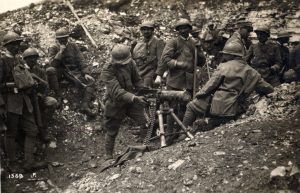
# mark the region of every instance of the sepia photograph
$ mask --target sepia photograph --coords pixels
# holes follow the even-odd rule
[[[0,152],[1,170],[0,193],[300,193],[300,1],[296,0],[76,0],[0,0]]]

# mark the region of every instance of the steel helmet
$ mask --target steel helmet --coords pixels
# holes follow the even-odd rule
[[[185,19],[181,19],[176,23],[175,28],[177,31],[178,29],[178,27],[181,26],[189,26],[192,30],[192,26],[189,20]]]
[[[130,62],[131,61],[131,57],[130,48],[127,46],[122,44],[118,44],[114,46],[111,52],[112,60],[111,58],[112,63],[117,64],[126,64]]]
[[[153,28],[154,30],[154,22],[152,21],[145,21],[140,25],[140,29],[144,27],[149,28]]]
[[[66,28],[62,28],[58,29],[55,33],[57,39],[62,38],[64,38],[69,37],[70,33],[69,32]]]
[[[235,56],[239,56],[243,57],[243,53],[242,49],[243,50],[242,46],[238,43],[234,42],[230,42],[226,44],[225,45],[222,51],[221,52],[221,53],[226,54],[234,55]]]
[[[267,27],[259,27],[255,30],[253,31],[258,32],[263,32],[268,34],[269,36],[270,34],[270,29]]]
[[[25,58],[31,56],[37,56],[38,58],[39,55],[36,49],[34,48],[29,48],[27,49],[23,52],[22,57]]]
[[[6,33],[8,34],[4,35],[3,40],[3,44],[4,46],[12,42],[21,41],[22,41],[22,39],[17,33],[13,32],[8,32]]]
[[[277,36],[277,40],[278,38],[282,38],[293,37],[288,33],[290,32],[284,31],[282,31],[278,33]]]

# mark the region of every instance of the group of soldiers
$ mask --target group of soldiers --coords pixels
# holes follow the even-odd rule
[[[145,137],[148,128],[147,117],[144,112],[148,102],[146,98],[133,92],[143,87],[154,87],[161,84],[166,73],[166,90],[187,91],[194,99],[187,104],[171,100],[170,105],[174,110],[184,126],[192,130],[192,126],[197,117],[209,117],[224,121],[235,119],[247,110],[247,98],[254,90],[258,93],[265,95],[274,91],[273,87],[285,81],[289,82],[299,80],[300,76],[299,65],[299,44],[294,47],[290,55],[287,45],[290,35],[284,31],[280,32],[276,41],[270,39],[270,29],[266,27],[260,27],[253,31],[257,34],[258,43],[253,44],[249,37],[253,29],[252,23],[245,20],[237,21],[236,26],[236,31],[231,32],[230,36],[223,36],[214,41],[214,35],[207,39],[199,36],[201,30],[193,27],[187,19],[181,19],[174,25],[178,35],[165,43],[154,35],[154,22],[146,21],[139,26],[143,37],[133,49],[125,45],[116,45],[112,50],[110,63],[105,65],[101,75],[101,80],[105,83],[107,98],[104,113],[104,126],[106,130],[105,143],[106,159],[112,159],[113,155],[115,142],[122,120],[127,116],[135,120],[140,129],[139,136],[142,141]],[[203,67],[211,50],[219,50],[215,54],[217,63],[214,72],[205,85],[199,85],[199,81],[194,78],[199,68]],[[186,135],[178,135],[179,126],[170,115],[167,119],[167,145],[171,144],[176,140],[182,139]],[[196,89],[200,88],[196,93],[192,90],[196,80],[197,85]],[[209,24],[209,34],[213,29],[213,25]],[[216,49],[212,48],[217,45]]]
[[[0,118],[1,132],[5,132],[4,147],[8,160],[8,167],[11,172],[30,171],[41,168],[46,167],[48,163],[36,161],[34,154],[36,150],[37,139],[44,143],[48,143],[50,139],[48,133],[48,123],[55,110],[61,107],[62,99],[62,95],[60,87],[60,81],[66,80],[80,90],[83,95],[82,98],[80,111],[93,119],[97,114],[91,110],[90,103],[93,101],[95,89],[95,80],[90,74],[89,68],[84,62],[82,54],[76,44],[69,41],[69,31],[64,28],[56,30],[56,36],[57,44],[49,48],[49,55],[50,61],[47,66],[42,66],[39,60],[39,54],[37,48],[28,48],[21,54],[21,44],[23,40],[20,35],[14,32],[8,32],[3,38],[3,45],[5,52],[1,53],[0,64]],[[24,154],[24,164],[19,164],[17,157],[17,153],[18,147],[22,147]]]
[[[105,65],[101,74],[101,80],[106,85],[105,104],[102,122],[106,131],[105,138],[105,159],[113,158],[115,142],[122,120],[127,116],[135,120],[139,128],[139,140],[143,141],[149,127],[147,115],[145,110],[148,106],[147,98],[138,95],[134,92],[141,88],[152,88],[162,83],[166,76],[166,90],[187,91],[194,99],[187,104],[171,101],[170,105],[186,127],[191,127],[197,117],[215,117],[227,119],[236,118],[247,109],[245,101],[254,89],[261,94],[267,94],[273,91],[273,87],[285,80],[284,73],[288,71],[289,81],[299,79],[299,44],[293,49],[293,54],[289,54],[289,50],[286,46],[290,34],[284,32],[278,35],[278,43],[270,40],[270,29],[263,27],[255,30],[259,42],[253,45],[249,39],[249,35],[253,30],[252,24],[246,21],[238,22],[236,31],[228,38],[222,38],[216,41],[199,37],[200,30],[193,27],[187,19],[179,19],[175,26],[177,36],[165,42],[155,36],[155,24],[151,21],[145,21],[140,26],[140,30],[143,37],[133,48],[122,44],[115,45],[111,51],[111,60]],[[46,162],[36,162],[34,155],[35,147],[38,137],[46,143],[50,140],[47,134],[49,118],[55,110],[62,105],[61,81],[66,80],[80,90],[82,97],[80,111],[91,118],[98,115],[90,109],[90,102],[94,100],[95,86],[95,80],[91,75],[90,68],[85,63],[81,52],[76,44],[69,40],[69,32],[65,27],[56,31],[57,44],[49,48],[48,52],[50,61],[45,67],[40,64],[38,51],[34,48],[28,48],[20,56],[20,46],[22,39],[19,35],[13,32],[8,32],[3,38],[3,45],[5,52],[1,53],[0,64],[0,122],[7,127],[5,135],[5,152],[9,161],[8,166],[11,171],[19,171],[21,167],[26,171],[30,171],[47,166]],[[200,90],[194,91],[196,69],[202,68],[206,61],[206,57],[214,45],[219,46],[214,54],[217,59],[216,69],[205,85],[196,85]],[[167,117],[167,134],[178,133],[179,126],[169,117]],[[24,163],[20,165],[16,157],[17,146],[23,147],[24,155]],[[182,136],[176,135],[169,135],[166,140],[169,145]],[[213,25],[209,25],[209,30],[213,30]],[[212,46],[208,44],[214,42]]]

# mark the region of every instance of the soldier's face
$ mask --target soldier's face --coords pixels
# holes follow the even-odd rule
[[[26,63],[30,68],[34,67],[37,63],[38,57],[36,56],[29,56],[25,58],[24,59]]]
[[[268,39],[269,35],[267,33],[258,31],[257,33],[256,31],[257,37],[260,43],[265,43]]]
[[[247,39],[249,36],[252,30],[245,28],[240,28],[240,34],[243,39]]]
[[[153,28],[146,27],[142,27],[141,30],[141,32],[144,37],[144,38],[148,39],[152,37],[154,30]]]
[[[68,43],[68,37],[64,37],[66,38],[57,38],[57,41],[60,43],[58,44],[65,45]]]
[[[14,41],[16,42],[12,42],[10,43],[5,45],[6,49],[14,55],[18,54],[20,50],[20,43],[22,42],[18,41]]]
[[[182,25],[184,26],[179,26],[177,29],[179,33],[182,37],[187,38],[189,37],[189,34],[191,31],[192,30],[191,27],[190,27],[187,25]]]

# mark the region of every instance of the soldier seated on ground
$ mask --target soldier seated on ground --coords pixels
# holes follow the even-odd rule
[[[82,55],[78,47],[75,43],[69,41],[69,32],[66,28],[62,28],[56,31],[56,36],[57,44],[49,48],[49,55],[51,59],[50,63],[54,70],[48,72],[48,77],[50,88],[54,90],[56,94],[59,101],[61,101],[61,95],[59,87],[59,83],[64,79],[70,82],[83,93],[83,96],[80,111],[90,117],[96,116],[96,113],[90,109],[89,105],[92,100],[94,96],[95,90],[94,86],[95,80],[92,76],[89,75],[90,71],[88,67],[85,63]]]
[[[235,42],[233,42],[225,45],[225,46],[222,52],[223,56],[222,62],[213,74],[211,78],[196,95],[196,99],[188,103],[186,112],[184,116],[183,123],[186,127],[190,127],[196,119],[198,117],[202,117],[211,116],[226,119],[234,118],[245,112],[247,108],[244,103],[246,99],[251,93],[254,90],[261,94],[267,94],[273,92],[273,87],[268,83],[262,79],[260,74],[246,63],[242,58],[243,56],[241,45]]]
[[[129,47],[120,44],[115,46],[112,50],[111,55],[112,58],[110,63],[105,66],[101,74],[101,78],[105,85],[107,89],[106,93],[108,97],[105,103],[104,118],[104,126],[106,130],[105,139],[105,143],[106,159],[110,159],[113,157],[113,153],[115,142],[122,120],[127,116],[131,118],[136,121],[140,128],[140,141],[143,141],[146,135],[147,129],[147,121],[145,115],[145,111],[144,106],[148,104],[143,96],[137,96],[133,93],[134,89],[144,87],[143,82],[139,74],[136,66],[134,61],[132,60]]]
[[[34,48],[27,48],[29,49],[25,50],[22,56],[29,68],[29,70],[33,75],[34,78],[36,82],[36,91],[37,92],[33,93],[37,95],[33,97],[37,97],[38,103],[36,103],[40,106],[36,108],[34,104],[34,111],[36,122],[39,129],[39,133],[40,137],[43,142],[49,142],[48,129],[48,123],[50,118],[53,114],[55,109],[57,106],[57,101],[54,97],[48,96],[49,92],[48,82],[46,70],[38,63],[39,55],[36,49]]]
[[[23,131],[25,140],[24,143],[24,149],[25,161],[22,168],[26,171],[30,171],[39,168],[47,166],[46,162],[36,162],[34,156],[36,143],[36,139],[38,132],[33,111],[33,105],[30,97],[33,93],[34,89],[34,81],[31,75],[25,65],[24,62],[19,55],[21,39],[19,35],[13,32],[8,32],[3,38],[3,44],[7,51],[1,56],[0,61],[0,117],[5,123],[7,127],[5,146],[5,152],[9,160],[9,168],[10,172],[20,172],[21,167],[18,162],[16,155],[17,146],[16,139],[18,132]]]

